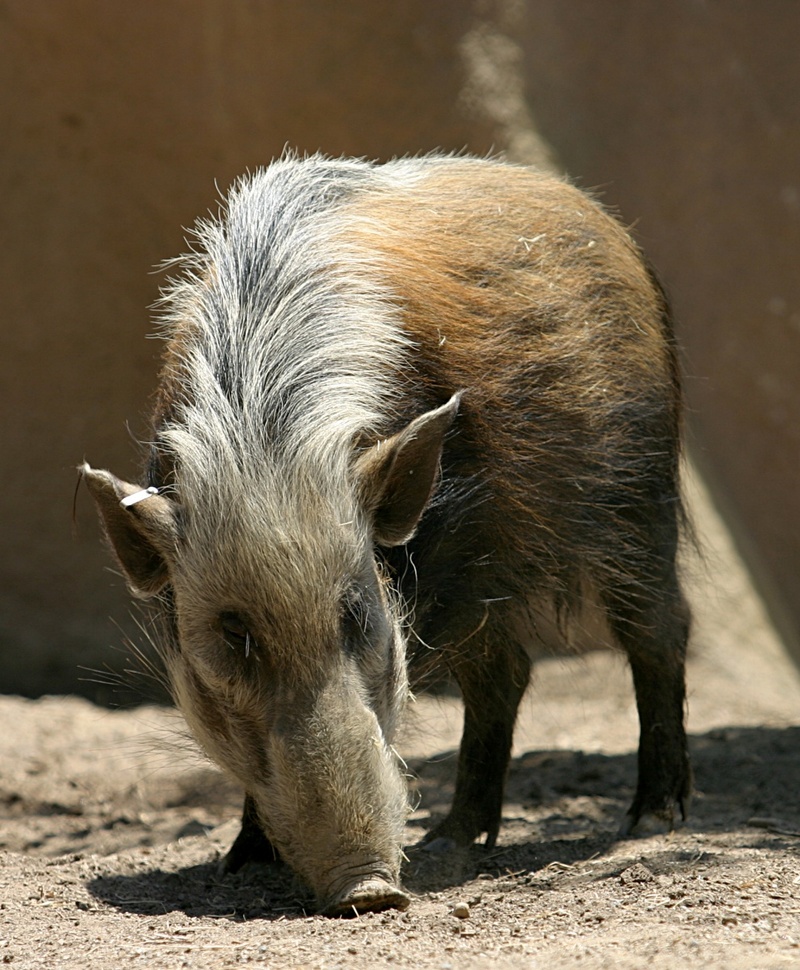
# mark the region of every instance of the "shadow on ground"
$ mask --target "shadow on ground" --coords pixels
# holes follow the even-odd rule
[[[434,892],[481,878],[497,878],[510,873],[543,890],[551,877],[587,860],[608,860],[580,879],[616,876],[631,863],[616,852],[620,845],[636,846],[636,840],[620,843],[615,832],[634,793],[636,755],[589,754],[575,750],[530,751],[515,759],[510,769],[501,844],[491,850],[479,845],[439,856],[412,845],[408,849],[403,882],[412,893]],[[741,845],[799,850],[800,810],[796,795],[800,788],[800,728],[730,727],[690,738],[696,781],[696,793],[687,833],[742,832]],[[123,911],[146,915],[180,910],[187,915],[239,920],[301,918],[313,912],[313,899],[285,865],[249,866],[236,875],[220,875],[214,862],[171,871],[154,870],[93,878],[88,887],[95,897]],[[410,825],[417,840],[445,813],[452,793],[455,758],[452,752],[409,764],[420,805]],[[694,865],[703,853],[664,841],[663,848],[648,852],[647,865],[650,872],[670,871]],[[787,836],[789,842],[762,838],[764,829]],[[636,848],[624,855],[637,858]]]

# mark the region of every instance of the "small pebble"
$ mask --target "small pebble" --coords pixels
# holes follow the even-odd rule
[[[623,885],[627,885],[652,882],[655,878],[654,874],[645,866],[639,862],[622,871],[619,877],[620,881]]]
[[[452,912],[454,916],[460,919],[467,919],[470,915],[470,910],[469,905],[465,902],[459,902],[454,905]]]

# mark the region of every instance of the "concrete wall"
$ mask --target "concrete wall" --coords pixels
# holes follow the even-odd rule
[[[800,4],[785,0],[615,0],[614,4],[585,0],[532,0],[505,25],[523,45],[527,95],[540,131],[584,186],[593,186],[630,221],[672,293],[684,345],[691,424],[691,446],[780,625],[800,659],[800,257]]]
[[[236,175],[291,147],[381,157],[439,147],[485,151],[493,144],[526,159],[546,156],[531,119],[585,186],[596,186],[636,229],[672,292],[686,349],[693,446],[786,632],[800,624],[800,440],[800,112],[799,5],[790,0],[616,0],[605,4],[590,0],[346,0],[168,0],[134,5],[123,0],[4,0],[0,7],[0,392],[3,408],[0,495],[0,691],[97,690],[80,682],[78,666],[122,665],[108,647],[124,639],[110,618],[131,630],[128,595],[110,567],[87,496],[79,495],[74,533],[71,521],[75,466],[83,456],[133,479],[158,357],[148,312],[162,280],[151,268],[183,249],[183,232]]]
[[[267,162],[287,145],[301,149],[382,157],[439,147],[487,150],[491,135],[476,120],[465,118],[458,107],[463,78],[457,43],[470,26],[470,8],[460,0],[361,0],[333,4],[323,0],[167,0],[133,4],[124,0],[3,0],[0,9],[0,386],[3,408],[0,496],[0,691],[87,690],[77,666],[121,663],[107,648],[123,639],[110,617],[130,630],[128,595],[112,573],[85,493],[78,496],[75,536],[71,522],[75,467],[82,457],[136,479],[136,437],[142,435],[160,346],[144,338],[151,330],[148,310],[164,277],[150,273],[156,263],[184,250],[182,228],[216,204],[215,179],[223,189],[240,172]]]

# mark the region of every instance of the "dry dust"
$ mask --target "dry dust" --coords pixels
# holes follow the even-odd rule
[[[708,561],[688,567],[697,620],[689,672],[691,746],[698,788],[689,822],[678,832],[621,842],[614,834],[634,789],[636,720],[628,674],[620,658],[607,653],[541,662],[521,716],[499,844],[491,853],[478,846],[445,861],[412,848],[451,797],[460,716],[456,701],[423,698],[416,704],[404,745],[416,807],[408,825],[405,883],[415,896],[410,910],[335,920],[311,915],[311,899],[285,868],[249,867],[235,876],[219,877],[215,864],[236,834],[240,792],[192,755],[175,714],[155,706],[111,713],[76,698],[0,699],[0,961],[16,968],[221,968],[238,966],[335,968],[410,967],[427,969],[657,967],[800,968],[800,679],[784,653],[704,495],[695,488],[694,502]]]

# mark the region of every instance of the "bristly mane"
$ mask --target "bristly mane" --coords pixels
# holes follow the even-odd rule
[[[370,272],[369,259],[346,243],[346,201],[364,185],[386,178],[368,163],[314,157],[299,166],[291,156],[235,183],[219,217],[197,222],[192,254],[176,262],[183,272],[164,294],[162,322],[168,344],[165,380],[172,396],[166,420],[156,427],[157,447],[168,451],[180,467],[180,491],[213,493],[217,501],[235,499],[237,476],[258,474],[280,464],[281,474],[310,476],[318,487],[340,489],[355,435],[378,435],[396,392],[396,380],[408,343],[396,321],[397,311]]]

